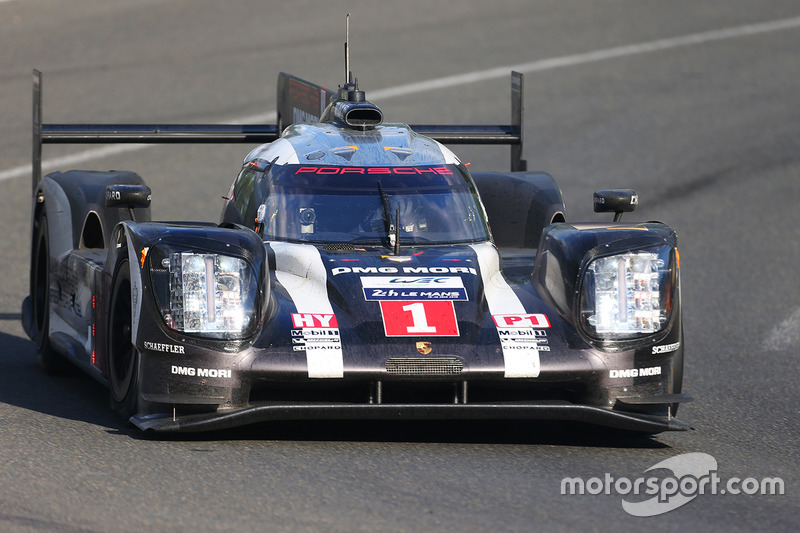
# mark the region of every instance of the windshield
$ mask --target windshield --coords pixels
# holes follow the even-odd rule
[[[485,218],[470,180],[460,168],[452,165],[417,167],[334,167],[287,165],[273,169],[262,217],[264,240],[394,245],[395,236],[399,237],[399,245],[456,243],[485,241],[489,239]]]

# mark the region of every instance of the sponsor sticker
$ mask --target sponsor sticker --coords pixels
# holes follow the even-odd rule
[[[341,341],[338,323],[334,314],[318,313],[295,313],[291,315],[293,326],[298,329],[291,329],[293,351],[304,351],[308,354],[320,354],[333,351],[340,353],[341,349]]]
[[[680,342],[670,344],[666,345],[654,346],[652,349],[652,354],[661,354],[673,352],[679,349],[680,345]]]
[[[419,300],[443,300],[466,301],[467,297],[466,290],[460,277],[454,276],[385,276],[381,277],[360,277],[365,298],[369,301],[396,300],[414,301]]]
[[[506,315],[492,315],[496,326],[502,349],[506,353],[512,353],[516,351],[526,352],[532,350],[549,352],[546,328],[550,328],[550,323],[546,315],[539,313],[532,314]]]
[[[434,300],[414,301],[402,301],[386,300],[380,302],[381,311],[386,337],[399,336],[459,336],[459,331],[453,302],[449,300],[439,301]]]
[[[232,378],[232,371],[229,369],[219,369],[209,368],[191,367],[175,365],[171,365],[171,374],[176,375],[182,375],[194,377],[224,378],[228,379]]]
[[[550,328],[550,322],[545,314],[537,313],[531,314],[512,315],[508,314],[498,315],[499,314],[492,315],[495,323],[498,328],[506,328],[510,329],[525,328]]]
[[[293,313],[291,316],[294,328],[338,328],[338,323],[334,314],[327,314],[321,313],[317,314],[313,313]]]
[[[613,379],[622,378],[632,378],[650,376],[661,375],[662,371],[662,366],[655,366],[653,367],[636,368],[626,369],[614,369],[609,371],[609,378]]]
[[[184,346],[180,345],[169,344],[161,343],[157,343],[149,341],[143,341],[143,347],[148,350],[165,353],[184,354]]]
[[[331,274],[334,276],[347,273],[360,274],[406,274],[429,275],[452,274],[464,274],[477,275],[477,270],[473,267],[438,267],[416,266],[406,266],[401,268],[392,266],[371,266],[369,267],[336,267],[331,269]]]
[[[547,330],[541,329],[505,329],[497,328],[502,348],[510,350],[533,349],[540,351],[551,351],[548,345]]]

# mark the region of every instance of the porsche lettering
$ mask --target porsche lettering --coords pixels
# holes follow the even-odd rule
[[[305,174],[330,175],[356,174],[367,175],[423,175],[427,174],[442,175],[451,175],[454,173],[448,168],[443,166],[439,167],[343,167],[323,166],[319,167],[313,166],[301,166],[295,172],[296,175]]]

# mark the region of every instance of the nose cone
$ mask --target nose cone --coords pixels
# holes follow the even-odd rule
[[[328,266],[327,291],[336,314],[341,332],[343,349],[350,350],[351,362],[367,371],[383,372],[392,359],[424,356],[437,357],[455,357],[466,370],[482,361],[482,365],[502,370],[502,359],[496,357],[497,334],[484,298],[484,290],[474,251],[467,245],[401,249],[401,256],[387,256],[385,249],[376,249],[374,254],[322,253],[323,260]]]

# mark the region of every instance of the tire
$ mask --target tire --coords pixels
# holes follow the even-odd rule
[[[31,270],[31,286],[30,291],[33,307],[33,321],[35,329],[34,337],[37,348],[39,364],[48,374],[55,375],[65,374],[70,368],[68,361],[60,354],[54,350],[50,342],[49,335],[50,301],[50,262],[48,228],[46,215],[42,215],[39,219],[35,232],[33,243]]]
[[[108,317],[107,346],[111,408],[126,422],[138,411],[139,395],[139,354],[131,340],[132,328],[131,287],[129,262],[126,254],[122,253],[115,266],[112,284],[112,290]]]

